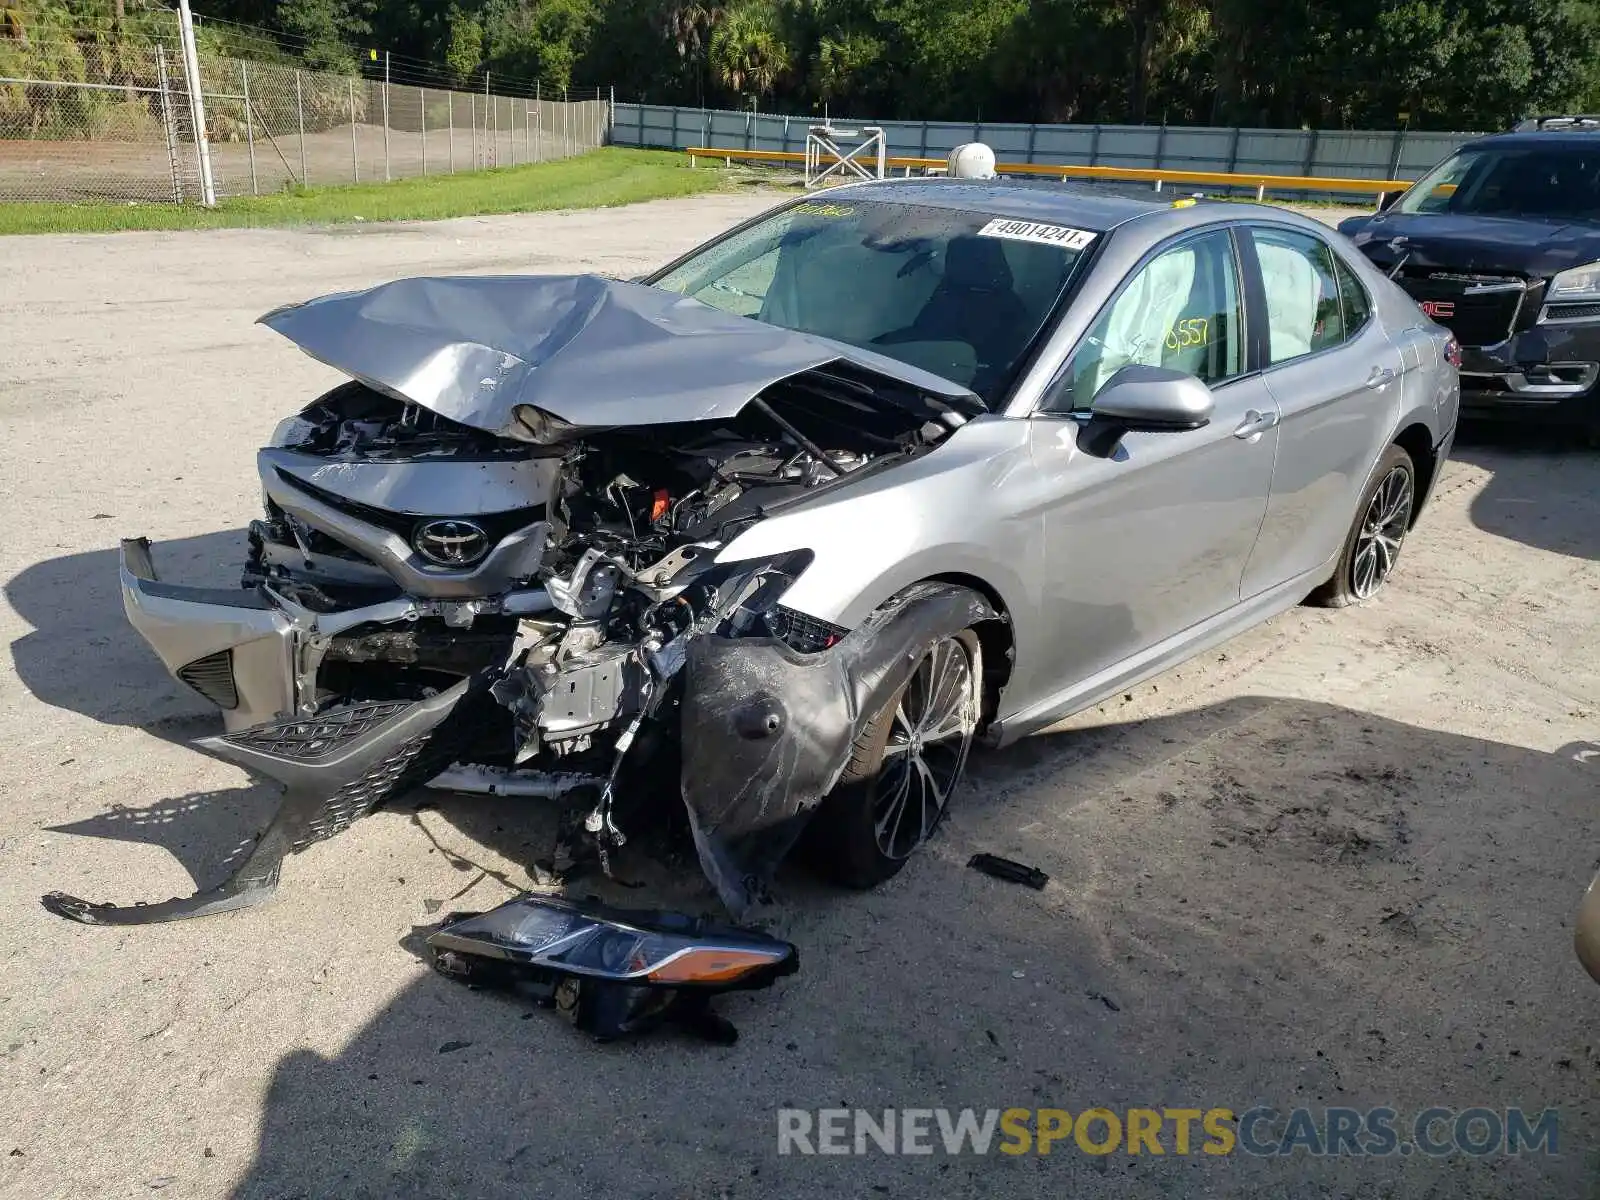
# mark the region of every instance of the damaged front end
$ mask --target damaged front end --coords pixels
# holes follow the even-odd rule
[[[814,561],[810,549],[741,559],[736,539],[753,525],[932,449],[980,407],[969,391],[880,356],[764,325],[643,287],[585,277],[411,281],[277,311],[262,320],[352,378],[284,422],[257,458],[265,512],[252,526],[240,590],[181,587],[159,579],[146,540],[124,541],[121,580],[127,616],[174,676],[222,711],[224,732],[201,747],[286,786],[284,805],[243,866],[217,890],[156,905],[96,905],[58,894],[45,900],[53,912],[91,924],[171,920],[241,906],[272,893],[282,859],[420,783],[485,794],[578,800],[581,844],[555,856],[610,868],[610,853],[652,822],[684,814],[706,874],[731,912],[743,914],[842,769],[859,721],[911,672],[915,637],[996,615],[969,593],[913,593],[851,631],[783,606],[784,593]],[[682,787],[650,793],[651,764],[682,756]]]

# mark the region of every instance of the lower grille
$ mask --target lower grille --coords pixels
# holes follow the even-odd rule
[[[1448,328],[1464,346],[1494,345],[1507,339],[1513,331],[1526,294],[1526,282],[1514,277],[1465,278],[1461,276],[1431,274],[1418,276],[1404,275],[1397,281],[1434,321]]]
[[[1600,304],[1566,303],[1547,305],[1545,319],[1553,322],[1600,319]]]
[[[219,708],[230,710],[238,708],[239,700],[233,672],[230,650],[224,650],[196,660],[179,669],[176,673],[179,678]]]
[[[228,742],[287,761],[315,761],[333,754],[346,744],[399,714],[411,705],[410,701],[359,702],[331,710],[316,716],[299,718],[254,727],[225,736]]]

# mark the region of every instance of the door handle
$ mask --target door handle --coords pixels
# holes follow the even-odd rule
[[[1398,372],[1391,368],[1374,366],[1365,382],[1365,387],[1374,390],[1380,389],[1386,386],[1397,377]]]
[[[1244,415],[1243,421],[1234,431],[1233,436],[1240,439],[1250,439],[1276,426],[1278,422],[1277,412],[1264,413],[1256,410],[1248,410]]]

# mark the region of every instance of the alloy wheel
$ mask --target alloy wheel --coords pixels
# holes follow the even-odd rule
[[[1357,599],[1364,600],[1374,595],[1394,570],[1408,526],[1414,499],[1412,473],[1402,465],[1391,469],[1376,489],[1363,517],[1351,565],[1351,589]]]
[[[931,647],[901,693],[892,721],[879,775],[874,785],[873,814],[877,847],[886,857],[897,860],[907,858],[935,827],[964,768],[978,722],[978,700],[972,661],[963,642],[947,637]]]

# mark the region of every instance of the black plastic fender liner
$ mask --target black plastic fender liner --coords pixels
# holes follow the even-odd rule
[[[777,639],[706,636],[691,642],[684,670],[682,790],[701,867],[736,920],[761,898],[776,868],[793,847],[819,803],[837,784],[861,725],[907,681],[931,643],[979,623],[1001,619],[986,597],[956,584],[926,583],[912,586],[879,609],[835,646],[813,654],[799,654]]]
[[[341,831],[400,791],[425,781],[452,761],[461,731],[449,719],[465,699],[478,693],[485,681],[475,676],[423,701],[352,705],[313,717],[274,722],[199,742],[214,753],[287,784],[277,812],[246,858],[221,884],[192,895],[159,902],[124,905],[91,902],[56,891],[41,898],[45,909],[82,924],[125,926],[181,920],[247,907],[274,895],[284,858]]]

